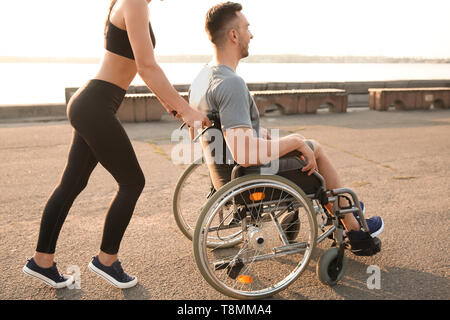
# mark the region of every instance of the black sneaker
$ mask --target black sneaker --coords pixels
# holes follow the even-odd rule
[[[33,258],[30,258],[27,263],[22,269],[24,273],[30,276],[38,279],[44,282],[50,286],[54,288],[63,288],[75,282],[73,276],[67,275],[69,276],[64,276],[59,273],[56,266],[56,263],[54,262],[53,266],[49,268],[42,268],[37,265]]]
[[[90,270],[100,276],[106,280],[114,286],[118,288],[124,289],[134,287],[137,283],[137,278],[127,275],[124,271],[119,260],[117,260],[110,266],[105,266],[99,261],[98,256],[95,256],[88,266]]]

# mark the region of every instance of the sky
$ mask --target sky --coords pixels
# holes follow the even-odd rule
[[[276,0],[241,0],[243,11],[249,21],[254,38],[250,45],[250,54],[290,54],[336,56],[373,56],[450,58],[450,0],[444,0]],[[63,57],[101,57],[103,53],[103,28],[110,0],[0,0],[0,29],[1,35],[0,56]],[[156,55],[211,54],[211,46],[204,31],[204,20],[206,11],[221,0],[154,0],[149,4],[150,15],[157,41]]]

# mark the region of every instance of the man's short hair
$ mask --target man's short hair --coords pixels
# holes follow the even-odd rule
[[[216,45],[221,45],[228,31],[229,31],[227,27],[233,19],[237,17],[236,12],[240,12],[242,9],[242,5],[238,3],[231,2],[227,2],[221,3],[214,6],[207,12],[205,25],[205,29],[209,37],[210,41]]]

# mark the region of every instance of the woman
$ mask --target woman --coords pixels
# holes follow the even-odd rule
[[[43,212],[36,252],[23,269],[24,273],[39,279],[56,288],[61,288],[73,283],[72,277],[62,276],[57,270],[54,256],[57,239],[63,223],[74,200],[86,186],[90,175],[98,162],[109,171],[118,183],[118,190],[107,212],[100,251],[89,264],[89,269],[119,288],[128,288],[136,285],[137,279],[124,273],[118,258],[118,251],[121,240],[133,213],[136,203],[144,187],[145,179],[128,136],[115,115],[128,87],[138,73],[146,84],[159,99],[168,112],[182,118],[190,127],[197,121],[209,126],[208,119],[190,107],[169,82],[155,60],[154,51],[155,40],[149,20],[148,5],[152,0],[112,0],[105,28],[105,54],[96,77],[79,89],[69,101],[67,111],[68,118],[73,128],[73,137],[66,166],[59,183],[48,200]]]

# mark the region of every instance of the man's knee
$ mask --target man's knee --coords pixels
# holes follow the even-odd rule
[[[306,141],[310,147],[312,146],[311,150],[312,149],[314,152],[315,157],[318,158],[322,152],[323,151],[322,148],[321,144],[316,140],[312,139],[307,139]]]

